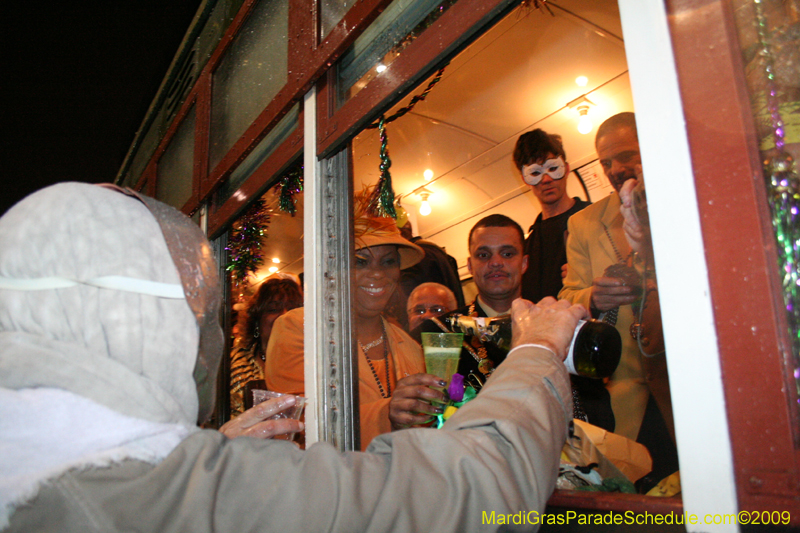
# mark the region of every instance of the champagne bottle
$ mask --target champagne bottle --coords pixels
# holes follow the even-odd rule
[[[580,321],[575,330],[565,363],[569,372],[575,375],[599,379],[611,376],[619,363],[622,348],[621,337],[614,327],[606,323],[594,320]],[[494,317],[475,317],[458,314],[444,316],[442,322],[452,331],[478,337],[483,343],[492,343],[501,349],[508,351],[511,347],[512,329],[510,314]]]

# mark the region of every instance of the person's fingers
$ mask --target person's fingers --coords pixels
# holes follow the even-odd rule
[[[549,307],[557,304],[558,300],[550,296],[547,296],[539,301],[536,305],[539,307]]]
[[[624,282],[621,278],[615,278],[611,277],[601,276],[593,280],[593,285],[597,287],[614,287],[623,286]]]
[[[278,420],[267,420],[267,419],[292,407],[296,404],[296,398],[290,395],[270,399],[254,406],[235,418],[229,421],[218,430],[229,438],[236,438],[242,436],[248,436],[261,435],[265,434],[264,427],[270,427],[272,422],[278,422]],[[281,419],[295,422],[295,420],[287,419]],[[298,430],[294,429],[286,432],[293,432]],[[278,426],[286,425],[282,422]]]
[[[407,386],[402,388],[398,388],[393,395],[393,399],[397,402],[405,400],[443,401],[441,402],[448,400],[442,391],[425,386]],[[437,381],[437,383],[442,383],[441,381]]]
[[[420,414],[431,415],[441,414],[443,410],[442,404],[435,405],[419,399],[406,399],[396,405],[395,411],[397,416],[408,415],[416,415]]]
[[[601,306],[606,306],[608,311],[608,306],[615,307],[622,305],[627,305],[637,300],[637,295],[631,294],[629,289],[625,294],[601,294],[595,295],[594,301],[598,309],[604,310]]]
[[[578,320],[587,320],[591,318],[591,314],[588,309],[582,305],[576,304],[570,306],[567,310]]]
[[[396,404],[392,410],[390,418],[393,422],[395,426],[406,426],[424,423],[437,415],[442,413],[444,409],[442,405],[436,406],[420,400],[408,399]]]
[[[390,410],[389,417],[393,428],[398,429],[429,422],[434,416],[443,412],[443,407],[439,406],[438,407],[424,401],[409,398],[409,399],[393,400],[390,406]]]
[[[628,285],[626,285],[624,280],[620,278],[613,278],[601,277],[594,280],[593,289],[593,296],[606,296],[627,295],[633,292],[633,288]]]
[[[623,185],[620,189],[619,195],[623,206],[627,208],[630,207],[632,200],[632,192],[638,182],[636,179],[630,179],[625,181]]]
[[[295,405],[296,401],[296,396],[288,395],[283,397],[272,398],[266,401],[262,402],[247,410],[238,417],[240,426],[244,429],[248,428],[277,414]]]
[[[265,420],[247,429],[244,436],[266,439],[281,435],[285,435],[299,432],[304,429],[304,424],[297,420],[284,418],[284,419]]]
[[[416,387],[420,386],[427,387],[443,387],[447,384],[440,378],[432,374],[418,373],[410,376],[407,376],[401,379],[397,383],[397,390],[408,387]]]
[[[563,300],[557,300],[554,305],[555,308],[560,310],[564,310],[568,309],[573,305],[570,301],[561,299]]]
[[[535,305],[530,301],[522,298],[518,298],[512,301],[511,312],[512,316],[520,314],[528,311]]]

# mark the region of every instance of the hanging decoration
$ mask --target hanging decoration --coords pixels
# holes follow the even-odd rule
[[[241,218],[234,223],[226,248],[230,258],[226,268],[232,275],[233,288],[239,299],[242,299],[249,274],[255,273],[264,262],[261,252],[262,241],[267,237],[267,227],[270,221],[270,216],[266,209],[264,200],[258,198]]]
[[[394,205],[394,199],[395,195],[393,190],[390,171],[391,161],[388,150],[388,141],[385,129],[385,116],[382,115],[379,121],[380,151],[380,163],[379,167],[381,174],[377,185],[370,200],[369,207],[369,211],[373,216],[382,217],[390,217],[396,220],[397,214]]]
[[[543,13],[545,9],[549,12],[551,16],[555,16],[552,10],[548,4],[548,0],[523,0],[521,4],[522,9],[530,10],[531,8],[541,10]]]
[[[777,248],[785,302],[793,346],[795,378],[800,378],[800,278],[798,274],[800,270],[800,177],[798,173],[797,164],[785,148],[785,125],[781,113],[778,83],[775,74],[775,62],[768,36],[768,26],[761,0],[754,0],[755,15],[758,38],[758,53],[764,76],[768,112],[771,124],[770,133],[774,140],[774,148],[764,162],[764,168],[768,197],[777,244]]]
[[[399,228],[403,228],[408,222],[408,214],[404,207],[401,204],[399,199],[395,201],[396,219],[396,226]]]
[[[281,179],[276,187],[279,188],[279,209],[284,212],[288,213],[294,217],[296,213],[296,200],[295,195],[303,191],[303,166],[290,169]]]
[[[379,167],[381,174],[377,185],[370,200],[370,212],[373,216],[397,218],[394,202],[395,196],[392,185],[390,172],[391,162],[388,149],[388,140],[386,132],[386,125],[403,116],[414,108],[418,102],[423,101],[434,87],[441,79],[446,67],[442,67],[437,73],[422,93],[413,97],[407,106],[399,110],[388,118],[382,115],[378,121],[369,125],[364,129],[373,129],[378,128],[380,140],[380,163]]]

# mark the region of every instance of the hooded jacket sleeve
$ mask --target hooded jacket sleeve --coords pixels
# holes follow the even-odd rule
[[[571,408],[569,382],[562,363],[547,351],[532,346],[515,349],[486,385],[479,398],[461,408],[441,430],[425,428],[399,431],[377,437],[366,452],[341,454],[323,442],[303,452],[288,443],[241,438],[230,441],[215,431],[202,431],[188,438],[157,467],[130,460],[116,467],[69,473],[42,490],[34,502],[13,514],[11,532],[53,520],[55,530],[66,531],[360,531],[434,531],[438,533],[503,530],[513,513],[528,531],[536,528],[535,519],[553,490]]]

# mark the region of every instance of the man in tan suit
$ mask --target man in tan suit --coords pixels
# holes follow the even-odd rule
[[[641,296],[641,286],[607,271],[607,267],[626,263],[635,267],[641,272],[643,266],[632,252],[625,235],[619,192],[626,181],[636,178],[641,166],[641,159],[634,114],[629,112],[611,116],[598,129],[595,143],[600,162],[615,192],[572,216],[569,220],[567,250],[568,272],[558,297],[582,305],[591,310],[593,316],[615,324],[623,340],[623,353],[617,369],[606,385],[611,397],[611,405],[616,423],[614,432],[642,443],[650,449],[654,462],[654,470],[646,484],[656,482],[677,469],[677,453],[663,416],[652,396],[648,379],[655,378],[643,369],[643,359],[636,341],[631,334],[631,326],[636,322],[632,306]]]

